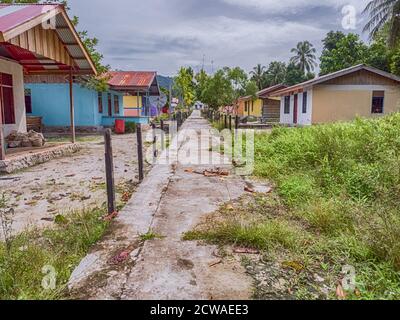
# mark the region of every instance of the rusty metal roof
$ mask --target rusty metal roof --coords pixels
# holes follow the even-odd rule
[[[66,13],[63,5],[57,4],[0,4],[0,42],[2,43],[0,49],[0,56],[13,59],[20,62],[24,67],[27,72],[46,72],[50,70],[56,70],[59,72],[69,72],[69,67],[56,61],[51,61],[46,57],[36,54],[36,52],[21,48],[11,44],[12,40],[19,35],[39,25],[44,29],[53,29],[64,46],[66,50],[74,62],[74,73],[91,74],[96,74],[96,70],[93,62]],[[30,64],[25,63],[24,60],[29,60]],[[34,62],[35,67],[30,66]]]
[[[122,89],[125,88],[150,88],[156,78],[157,72],[139,71],[114,71],[110,73],[111,78],[109,81],[109,85],[113,87],[117,87]]]
[[[0,4],[0,32],[4,33],[14,28],[35,18],[45,14],[60,7],[60,5],[54,4],[36,4],[16,5]]]

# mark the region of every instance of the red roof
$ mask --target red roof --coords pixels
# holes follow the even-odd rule
[[[57,9],[61,5],[53,4],[43,4],[35,5],[31,4],[23,5],[16,5],[0,4],[0,32],[5,32],[10,30],[20,25],[33,19],[50,11]]]
[[[113,87],[132,88],[150,88],[153,83],[155,79],[157,74],[156,72],[138,71],[113,71],[115,72],[110,72],[111,78],[109,81],[109,85]]]

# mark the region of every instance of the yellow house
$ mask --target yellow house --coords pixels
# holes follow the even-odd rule
[[[280,97],[274,97],[273,93],[279,90],[286,88],[286,86],[282,84],[278,84],[264,89],[256,93],[257,98],[255,100],[253,96],[240,97],[238,103],[238,116],[252,116],[263,119],[268,122],[279,122],[280,118]]]
[[[238,115],[241,116],[252,116],[257,117],[257,118],[262,116],[262,110],[263,102],[262,100],[258,98],[254,99],[254,97],[250,96],[245,96],[247,97],[243,97],[239,98],[238,109]]]
[[[357,117],[378,117],[387,114],[400,111],[400,78],[394,75],[375,68],[362,65],[358,65],[334,73],[319,77],[297,85],[278,91],[273,94],[281,97],[280,110],[280,122],[283,124],[298,125],[308,125],[333,122],[338,121],[348,121],[353,120]]]
[[[143,105],[142,98],[141,96],[125,96],[123,97],[124,115],[127,116],[140,116]]]

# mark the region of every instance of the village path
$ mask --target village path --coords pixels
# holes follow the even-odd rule
[[[76,210],[82,210],[102,206],[106,201],[104,151],[104,138],[100,135],[84,137],[80,139],[81,150],[73,155],[53,160],[21,171],[14,174],[0,175],[0,195],[4,194],[7,201],[7,207],[14,208],[15,215],[13,221],[12,230],[16,233],[32,228],[43,228],[53,226],[56,215],[64,215]],[[119,200],[125,190],[132,189],[138,181],[137,174],[136,134],[130,134],[113,136],[113,142],[115,177]],[[0,229],[0,238],[2,233]]]
[[[220,258],[217,246],[207,245],[194,241],[181,240],[184,233],[193,229],[205,217],[217,209],[222,204],[238,198],[244,193],[245,183],[243,179],[232,174],[227,177],[214,176],[210,177],[198,173],[208,169],[219,167],[230,170],[231,162],[219,153],[211,151],[209,141],[215,140],[208,122],[196,110],[184,124],[178,136],[171,144],[169,156],[178,160],[168,164],[156,164],[120,215],[114,222],[109,234],[81,263],[72,275],[69,285],[73,297],[92,299],[155,300],[186,299],[250,299],[252,280],[245,273],[238,257]],[[201,154],[204,161],[197,162]]]

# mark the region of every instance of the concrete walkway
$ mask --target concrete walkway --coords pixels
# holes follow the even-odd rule
[[[205,246],[193,241],[182,241],[182,234],[191,230],[200,222],[201,218],[214,211],[222,204],[239,197],[244,193],[245,183],[242,179],[233,175],[226,177],[208,177],[194,172],[215,168],[215,165],[205,163],[199,164],[187,163],[188,159],[199,159],[199,150],[203,158],[218,159],[222,155],[210,151],[209,140],[216,139],[212,135],[209,124],[195,111],[183,126],[179,136],[171,144],[169,155],[178,155],[178,160],[171,164],[156,164],[126,207],[114,222],[108,235],[82,262],[72,275],[69,285],[73,297],[93,299],[248,299],[251,295],[251,279],[247,277],[240,263],[234,259],[220,259],[217,246]],[[158,237],[145,241],[140,236],[150,232]],[[228,160],[223,168],[231,169]]]

